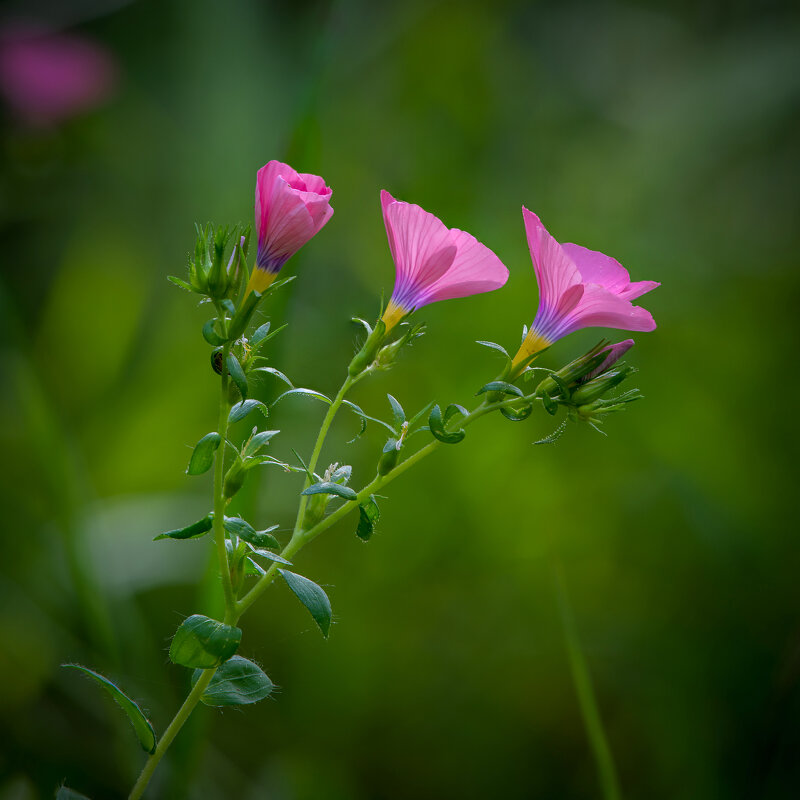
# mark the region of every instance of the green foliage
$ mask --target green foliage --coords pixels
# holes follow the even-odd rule
[[[444,443],[451,444],[456,444],[462,441],[466,435],[464,430],[460,429],[455,431],[447,431],[445,427],[445,422],[440,408],[437,403],[431,410],[428,421],[430,431],[436,439]]]
[[[186,472],[190,475],[199,475],[205,473],[211,466],[213,462],[215,452],[220,444],[221,438],[218,432],[211,432],[202,437],[193,450]]]
[[[139,742],[145,751],[151,753],[155,751],[157,741],[154,729],[138,705],[130,698],[115,684],[104,676],[86,667],[76,664],[62,664],[62,667],[79,670],[103,688],[115,701],[126,714],[131,722]]]
[[[276,405],[280,400],[286,397],[296,395],[307,397],[321,401],[329,405],[330,405],[332,400],[320,392],[306,388],[293,388],[281,394],[273,401],[272,406]]]
[[[321,587],[309,579],[287,570],[279,569],[278,571],[284,579],[289,587],[299,600],[309,611],[322,632],[324,637],[328,638],[332,615],[331,605],[328,596]]]
[[[273,691],[274,685],[265,673],[254,663],[238,655],[234,655],[218,668],[200,699],[206,706],[220,707],[252,704],[266,698]],[[192,675],[192,685],[194,685],[202,674],[202,670],[198,669]]]
[[[520,388],[513,384],[503,381],[496,380],[498,381],[491,381],[480,388],[476,394],[479,395],[488,392],[494,392],[522,397],[524,394]]]
[[[248,392],[248,384],[247,379],[241,364],[235,354],[231,352],[227,355],[226,363],[230,376],[241,394],[242,398],[247,398]]]
[[[154,541],[166,538],[177,539],[189,539],[200,538],[210,531],[213,525],[213,514],[209,514],[200,520],[186,527],[165,532],[154,537]]]
[[[351,488],[341,484],[330,481],[314,483],[302,491],[300,495],[305,495],[326,494],[335,495],[347,500],[355,500],[358,494]]]
[[[275,525],[262,531],[255,530],[252,525],[242,518],[226,516],[224,522],[225,530],[229,533],[234,535],[256,547],[263,548],[276,548],[280,547],[279,543],[270,532],[277,529],[279,526]]]
[[[380,517],[380,510],[373,494],[366,502],[359,504],[359,519],[355,534],[364,541],[368,541],[374,532],[375,526]]]
[[[241,641],[242,631],[239,627],[230,626],[202,615],[195,614],[189,617],[180,625],[172,639],[169,651],[169,656],[172,662],[185,667],[206,669],[216,667],[223,663],[235,653]]]
[[[268,407],[263,402],[256,399],[250,398],[239,402],[233,405],[229,414],[228,421],[231,424],[240,421],[246,417],[249,413],[255,409],[260,410],[266,418],[269,414]]]

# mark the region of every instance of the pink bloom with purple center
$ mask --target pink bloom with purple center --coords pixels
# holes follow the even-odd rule
[[[255,195],[255,224],[258,242],[256,263],[247,288],[247,294],[254,290],[261,293],[271,284],[286,261],[293,255],[325,225],[334,213],[330,203],[332,191],[319,176],[297,172],[289,165],[272,160],[258,171]]]
[[[632,305],[631,301],[659,286],[657,282],[649,281],[631,282],[627,271],[616,259],[574,244],[560,244],[549,234],[536,215],[523,207],[523,214],[528,242],[540,293],[539,307],[534,321],[513,362],[514,368],[528,361],[537,353],[568,334],[586,327],[604,327],[637,331],[652,331],[657,326],[650,312],[643,308]]]
[[[413,310],[436,301],[464,297],[497,289],[505,285],[509,274],[507,269],[494,253],[468,233],[457,229],[449,229],[435,216],[416,205],[395,200],[387,191],[381,191],[382,210],[391,253],[396,269],[396,281],[390,301],[382,318],[388,330]]]

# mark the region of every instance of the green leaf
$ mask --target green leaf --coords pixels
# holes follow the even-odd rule
[[[339,496],[347,500],[355,500],[358,494],[350,487],[337,483],[329,481],[314,484],[301,491],[301,495],[328,494]]]
[[[544,407],[548,414],[554,417],[558,410],[558,403],[553,400],[547,392],[542,392],[541,399]]]
[[[202,334],[205,340],[212,346],[219,346],[225,344],[227,340],[225,337],[219,334],[216,328],[217,318],[212,318],[205,323],[202,330]]]
[[[248,545],[252,553],[256,555],[267,559],[273,562],[283,564],[287,566],[292,566],[292,562],[291,562],[280,555],[267,550],[254,547],[252,545]]]
[[[156,746],[156,736],[153,728],[137,704],[112,682],[101,674],[78,664],[62,664],[63,667],[79,670],[89,677],[109,693],[126,714],[132,723],[136,734],[142,747],[149,753],[154,753]]]
[[[516,385],[501,381],[491,381],[482,387],[476,394],[479,395],[486,392],[499,392],[520,397],[524,396],[523,392]]]
[[[417,412],[411,419],[409,422],[409,431],[413,431],[416,425],[427,418],[435,403],[434,401],[431,401]]]
[[[476,340],[477,344],[493,349],[499,352],[504,355],[507,359],[511,358],[506,350],[502,345],[492,342],[488,341]]]
[[[181,288],[191,292],[195,292],[192,286],[186,282],[174,276],[168,276],[168,280]]]
[[[371,537],[374,531],[375,526],[380,517],[380,511],[374,496],[375,495],[371,495],[368,501],[359,505],[359,520],[356,531],[357,536],[364,541],[368,541]]]
[[[260,448],[268,444],[271,439],[281,431],[278,430],[271,431],[263,431],[255,434],[247,441],[241,455],[244,457],[252,456],[256,454]]]
[[[188,475],[199,475],[204,473],[212,466],[214,455],[222,440],[218,432],[211,432],[202,437],[194,448],[189,464],[186,471]]]
[[[430,430],[434,437],[443,443],[454,444],[458,443],[464,439],[466,432],[462,429],[450,432],[446,430],[440,407],[436,404],[432,409],[429,416],[429,424]]]
[[[272,526],[262,531],[256,531],[250,523],[243,519],[238,517],[225,517],[224,526],[226,531],[237,536],[241,539],[257,547],[274,548],[280,547],[278,540],[269,532],[275,530],[280,526],[276,525]]]
[[[393,419],[396,428],[399,428],[406,420],[406,416],[404,410],[399,402],[390,394],[386,394],[392,409]]]
[[[293,388],[279,395],[272,403],[273,406],[278,403],[281,399],[291,395],[299,395],[308,397],[322,401],[329,405],[333,402],[328,397],[321,393],[311,389],[303,388]]]
[[[554,372],[549,376],[557,385],[563,398],[569,400],[571,396],[571,391],[569,387],[566,383],[558,374]]]
[[[217,707],[252,704],[264,699],[273,691],[274,685],[265,673],[255,663],[235,654],[217,670],[200,699],[205,705]],[[192,686],[200,677],[203,670],[196,670],[192,677]]]
[[[399,435],[399,432],[389,424],[382,420],[368,415],[356,404],[348,400],[342,400],[343,404],[349,408],[361,418],[362,422],[366,420],[372,421],[382,426],[395,435]]]
[[[272,375],[278,378],[284,382],[290,387],[294,387],[291,381],[284,373],[277,369],[272,367],[258,367],[251,371],[254,372],[264,372]]]
[[[332,483],[347,484],[352,476],[352,466],[345,464],[335,470],[330,477]]]
[[[242,633],[240,628],[227,625],[204,616],[195,614],[186,619],[177,630],[170,645],[169,656],[173,663],[187,667],[206,669],[216,667],[223,663],[235,653],[241,641]]]
[[[256,345],[262,345],[264,344],[277,335],[288,326],[288,322],[269,332],[269,322],[259,328],[250,339],[251,344]],[[286,281],[273,283],[270,289],[277,288],[280,283],[285,283],[294,278],[291,278]],[[262,334],[256,342],[256,334],[266,327],[267,332]]]
[[[533,408],[532,404],[528,403],[528,404],[519,409],[507,408],[500,408],[500,413],[507,419],[511,421],[522,421],[528,418],[532,412]]]
[[[257,408],[263,413],[266,418],[269,414],[268,407],[261,401],[254,399],[247,399],[239,402],[232,406],[228,419],[230,425],[243,419],[253,410]]]
[[[255,330],[249,340],[251,345],[255,346],[265,340],[269,333],[271,323],[268,321]]]
[[[202,519],[190,525],[180,529],[171,530],[154,537],[154,541],[166,538],[179,539],[177,540],[200,538],[210,531],[213,525],[213,514],[210,514]]]
[[[447,406],[444,413],[443,418],[445,424],[458,413],[465,417],[469,416],[469,411],[463,406],[455,403]]]
[[[553,433],[533,443],[536,445],[547,444],[553,443],[559,439],[563,434],[567,425],[567,421],[566,418]]]
[[[331,622],[332,612],[330,601],[323,589],[315,583],[309,579],[286,570],[280,569],[278,571],[284,579],[290,588],[300,601],[309,611],[321,630],[324,637],[328,637]]]
[[[230,375],[240,392],[243,398],[246,398],[248,393],[248,383],[243,369],[238,359],[234,353],[229,353],[226,360],[226,364]]]

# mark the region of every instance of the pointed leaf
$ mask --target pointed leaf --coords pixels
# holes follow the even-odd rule
[[[542,392],[541,397],[542,402],[544,407],[548,414],[554,417],[558,410],[558,403],[550,397],[550,395],[546,392]]]
[[[177,630],[170,645],[169,656],[173,663],[183,666],[206,669],[216,667],[223,663],[235,653],[241,641],[242,631],[239,627],[230,626],[202,615],[195,614],[187,618]]]
[[[273,691],[274,685],[265,673],[255,663],[235,654],[217,670],[200,699],[207,706],[218,707],[251,704],[266,698]],[[192,686],[196,683],[203,671],[196,670],[192,678]]]
[[[287,566],[292,566],[292,562],[280,555],[267,550],[254,547],[248,544],[251,552],[258,556],[265,558],[273,562],[283,564]]]
[[[532,404],[528,403],[528,404],[519,409],[505,408],[500,408],[500,411],[503,416],[511,421],[522,421],[526,419],[531,415],[533,408]]]
[[[181,279],[174,276],[168,276],[168,280],[181,288],[191,292],[195,291],[191,285]]]
[[[457,413],[465,417],[469,416],[469,411],[465,407],[458,404],[449,404],[445,410],[443,418],[445,424],[451,420]]]
[[[547,444],[553,443],[559,439],[566,429],[567,423],[566,418],[553,433],[533,443],[536,445]]]
[[[492,342],[488,341],[476,340],[477,344],[493,349],[503,354],[506,358],[510,360],[510,356],[506,350],[502,345]]]
[[[342,400],[343,404],[349,408],[360,417],[362,421],[367,420],[374,422],[382,426],[395,435],[399,435],[399,432],[393,427],[383,420],[368,415],[356,404],[348,400]]]
[[[516,386],[507,382],[501,381],[491,381],[482,387],[476,394],[479,395],[486,392],[501,392],[501,393],[514,395],[520,397],[524,396],[523,392]]]
[[[211,432],[202,437],[194,448],[186,473],[190,475],[199,475],[205,473],[211,466],[213,462],[215,452],[220,444],[221,438],[218,432]]]
[[[154,541],[166,538],[179,539],[177,540],[199,538],[203,536],[211,530],[213,523],[213,514],[210,514],[202,519],[186,527],[165,532],[154,537]]]
[[[270,531],[276,530],[279,526],[275,525],[262,531],[256,531],[250,523],[243,519],[238,517],[225,517],[224,526],[226,531],[237,536],[244,541],[257,547],[274,548],[281,546],[275,537],[271,535]]]
[[[257,408],[267,417],[269,413],[267,406],[261,401],[254,399],[247,399],[239,402],[232,406],[228,420],[230,425],[243,419],[253,410]]]
[[[79,670],[89,677],[109,693],[126,714],[132,723],[140,743],[146,752],[153,753],[156,747],[156,736],[153,728],[137,704],[109,679],[94,671],[78,664],[62,664],[63,667]]]
[[[246,376],[242,367],[238,359],[234,353],[229,353],[226,360],[226,364],[230,375],[240,392],[243,398],[246,398],[248,393],[248,384]]]
[[[432,409],[429,416],[429,428],[434,437],[443,443],[454,444],[458,443],[464,439],[466,432],[462,429],[456,431],[448,432],[445,427],[441,410],[437,403]]]
[[[291,381],[283,372],[275,368],[269,367],[258,367],[251,371],[254,372],[262,372],[270,374],[278,378],[284,382],[290,387],[294,387]]]
[[[265,340],[269,333],[271,323],[268,321],[255,330],[249,340],[251,345],[255,346]]]
[[[271,404],[273,406],[278,403],[281,399],[291,395],[299,395],[319,400],[324,402],[329,405],[333,402],[328,397],[321,393],[311,389],[305,388],[293,388],[279,395]]]
[[[355,500],[358,494],[351,488],[347,486],[329,481],[324,481],[311,485],[302,491],[301,495],[327,494],[336,495],[347,500]]]
[[[375,526],[380,517],[380,511],[374,496],[375,495],[371,495],[368,501],[359,505],[359,520],[356,531],[357,536],[364,541],[368,541],[371,537],[374,531]]]
[[[247,442],[242,452],[242,457],[254,456],[262,446],[263,447],[269,443],[271,439],[281,431],[278,430],[274,430],[270,431],[264,431],[254,434]]]
[[[309,611],[321,630],[324,637],[328,637],[331,621],[332,611],[329,599],[322,588],[309,579],[286,570],[280,569],[278,571],[284,579],[292,591],[300,601]]]
[[[406,420],[406,416],[404,410],[399,402],[390,394],[386,394],[392,409],[393,419],[396,428],[399,428]]]
[[[413,431],[416,425],[427,418],[435,403],[434,401],[431,401],[417,412],[409,421],[409,431]]]

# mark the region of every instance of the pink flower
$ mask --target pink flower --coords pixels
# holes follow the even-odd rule
[[[579,384],[585,383],[604,372],[616,363],[635,343],[633,339],[627,339],[618,343],[607,346],[604,350],[606,357],[596,368],[585,375],[578,380]]]
[[[51,125],[100,104],[110,93],[116,77],[116,66],[108,51],[90,40],[73,34],[50,33],[35,26],[15,24],[0,31],[0,89],[8,103],[21,118],[33,125]]]
[[[657,326],[647,309],[632,305],[630,301],[661,285],[652,281],[631,282],[628,272],[613,258],[574,244],[560,244],[549,234],[536,215],[523,207],[523,214],[529,246],[540,293],[539,308],[530,330],[514,358],[512,368],[517,368],[536,354],[567,334],[586,327],[604,327],[637,331],[651,331]]]
[[[327,223],[334,212],[329,203],[332,191],[320,176],[298,173],[286,164],[272,160],[258,171],[255,195],[255,224],[258,242],[256,265],[251,275],[246,294],[254,290],[261,293],[271,284],[286,261],[293,255]]]
[[[494,253],[469,234],[458,229],[449,229],[435,216],[416,205],[397,201],[387,191],[381,191],[383,215],[391,253],[396,269],[396,281],[390,301],[382,318],[388,331],[406,315],[415,309],[436,301],[464,297],[497,289],[503,286],[508,278],[508,270]]]

